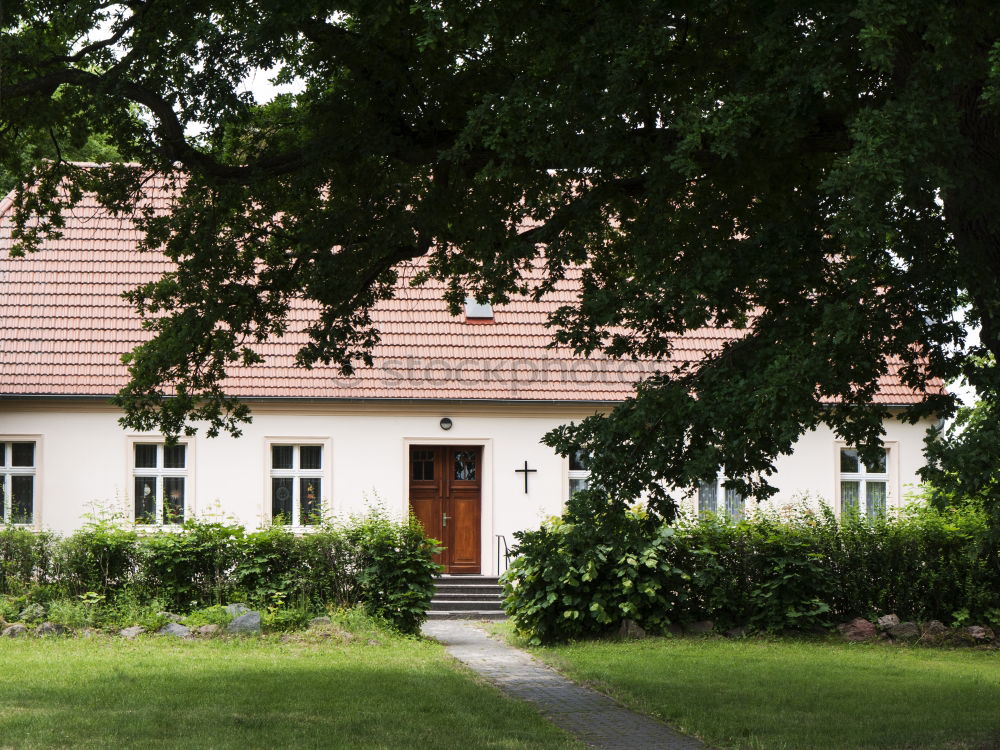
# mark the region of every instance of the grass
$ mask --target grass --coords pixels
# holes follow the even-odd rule
[[[192,641],[153,637],[130,642],[117,638],[0,639],[0,750],[67,748],[78,750],[115,747],[141,749],[349,748],[359,750],[448,747],[508,750],[577,749],[581,747],[526,706],[508,698],[455,665],[436,643],[378,633],[372,646],[366,634],[348,643],[304,637],[285,642],[277,638]]]
[[[569,676],[603,690],[634,709],[661,718],[682,731],[701,737],[714,747],[765,750],[898,750],[915,748],[949,750],[1000,750],[1000,652],[938,649],[816,641],[745,639],[656,638],[629,642],[596,641],[532,650]],[[510,637],[507,625],[498,630]]]

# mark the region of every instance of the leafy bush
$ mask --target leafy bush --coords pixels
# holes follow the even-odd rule
[[[51,580],[53,551],[57,542],[57,537],[47,532],[35,532],[25,528],[7,526],[0,529],[0,594],[22,594],[31,586],[45,585]]]
[[[804,511],[789,520],[762,513],[738,523],[715,517],[669,525],[643,511],[616,512],[600,492],[577,492],[563,517],[518,536],[517,557],[504,577],[507,610],[517,629],[538,643],[602,634],[628,617],[652,632],[662,632],[668,625],[710,618],[721,628],[741,625],[764,631],[809,630],[828,627],[836,620],[894,612],[903,618],[954,620],[958,615],[985,622],[1000,614],[1000,564],[990,552],[985,515],[974,503],[939,511],[920,503],[894,519],[836,518],[830,510]]]
[[[139,563],[139,538],[134,530],[121,527],[109,520],[100,520],[89,524],[59,542],[55,549],[55,575],[68,593],[78,596],[91,591],[103,596],[126,585],[135,577]]]
[[[26,604],[52,602],[61,623],[74,627],[142,624],[151,629],[166,622],[155,613],[167,609],[180,613],[197,610],[210,619],[196,624],[227,623],[214,607],[239,600],[270,614],[272,629],[285,629],[305,623],[316,612],[359,605],[404,632],[415,632],[426,615],[433,589],[435,543],[425,538],[419,524],[411,519],[398,523],[379,513],[325,526],[300,537],[278,526],[247,534],[241,526],[191,520],[178,529],[142,535],[109,519],[97,519],[65,539],[14,527],[0,530],[0,616],[15,621]]]
[[[186,611],[199,605],[225,603],[233,587],[232,575],[243,550],[245,534],[242,526],[195,520],[189,520],[183,524],[179,532],[166,532],[149,535],[142,542],[141,587],[166,601],[171,609]]]

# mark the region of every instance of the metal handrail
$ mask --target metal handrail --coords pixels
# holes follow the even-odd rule
[[[497,534],[496,537],[497,568],[496,566],[497,574],[500,575],[506,571],[509,565],[509,560],[511,555],[505,535]],[[500,565],[501,557],[501,542],[503,546],[503,568],[502,571]]]

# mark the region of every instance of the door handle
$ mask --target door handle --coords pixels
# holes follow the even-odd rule
[[[445,512],[442,515],[442,526],[445,527],[447,526],[447,520],[452,517],[448,516]]]

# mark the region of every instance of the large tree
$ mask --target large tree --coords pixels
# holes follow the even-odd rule
[[[887,409],[872,403],[878,378],[896,366],[914,389],[968,371],[985,397],[996,392],[996,367],[965,368],[970,355],[1000,354],[1000,42],[1000,7],[991,1],[843,0],[452,1],[179,0],[5,0],[0,18],[0,156],[5,169],[22,175],[13,215],[22,249],[30,249],[59,225],[59,210],[89,189],[114,211],[140,212],[148,247],[161,247],[178,269],[131,294],[156,335],[129,358],[131,381],[118,397],[128,426],[176,433],[201,418],[214,430],[236,429],[246,412],[219,388],[229,363],[256,360],[251,344],[284,331],[291,300],[304,297],[322,308],[298,362],[353,370],[378,338],[368,312],[393,289],[399,262],[427,255],[429,273],[448,281],[454,306],[469,292],[499,303],[525,287],[521,272],[540,257],[553,281],[570,265],[585,266],[582,299],[554,316],[554,336],[579,352],[659,358],[662,369],[612,414],[564,428],[548,438],[562,450],[582,444],[594,452],[594,473],[622,499],[695,481],[722,467],[764,495],[769,466],[806,429],[826,422],[847,440],[876,449]],[[131,165],[101,170],[27,159],[22,144],[40,134],[79,141],[101,132]],[[705,325],[745,326],[747,334],[695,368],[677,368],[669,358],[673,335]],[[254,69],[278,69],[282,80],[299,80],[300,91],[260,105],[240,85]],[[142,214],[142,183],[152,173],[164,174],[179,196],[169,215]],[[902,414],[909,420],[951,409],[949,397],[931,397]],[[981,346],[966,346],[965,324],[981,327]]]

